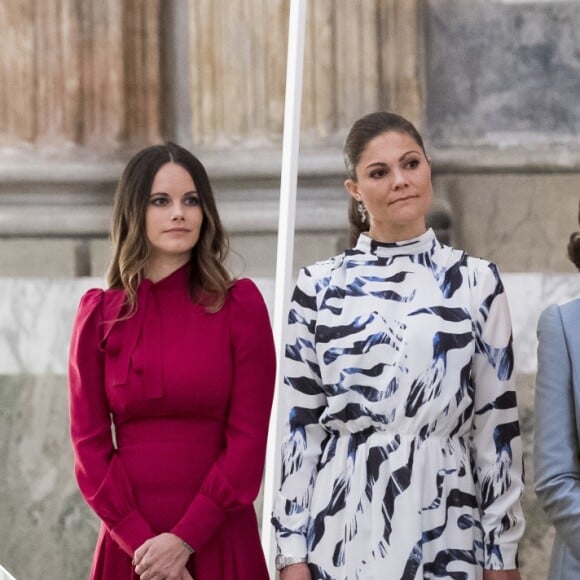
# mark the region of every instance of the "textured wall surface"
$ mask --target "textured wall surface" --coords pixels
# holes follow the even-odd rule
[[[448,200],[452,212],[455,240],[455,244],[471,253],[496,262],[503,272],[574,272],[573,266],[566,256],[566,247],[570,233],[578,229],[578,204],[580,196],[580,173],[546,173],[521,174],[489,173],[481,175],[451,174],[436,176],[434,186],[437,192]]]
[[[0,462],[2,466],[0,480],[0,562],[19,580],[79,580],[88,578],[88,568],[98,529],[98,523],[80,497],[72,473],[72,455],[68,438],[68,413],[66,379],[62,376],[0,375]]]
[[[577,0],[552,1],[426,0],[429,16],[426,22],[427,125],[434,142],[446,145],[515,143],[524,146],[546,143],[577,143],[580,126],[580,37],[577,26],[580,19],[580,4]]]

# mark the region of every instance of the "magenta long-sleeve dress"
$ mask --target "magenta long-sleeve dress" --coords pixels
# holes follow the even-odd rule
[[[259,490],[263,468],[268,424],[275,378],[275,354],[266,306],[256,286],[248,279],[237,280],[228,293],[224,307],[216,313],[208,313],[203,305],[192,303],[187,289],[188,271],[187,265],[155,284],[145,279],[138,288],[138,311],[126,320],[117,320],[124,294],[116,290],[89,290],[81,300],[72,337],[69,368],[71,433],[75,456],[75,472],[82,495],[103,522],[91,571],[91,579],[120,580],[138,579],[131,562],[135,550],[146,540],[162,532],[173,532],[196,550],[187,567],[196,580],[266,580],[268,575],[260,543],[253,502]]]

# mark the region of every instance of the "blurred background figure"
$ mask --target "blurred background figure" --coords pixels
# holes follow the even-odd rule
[[[578,403],[580,396],[580,298],[561,305],[551,305],[542,312],[538,324],[538,369],[536,381],[535,416],[535,487],[540,503],[556,530],[550,563],[549,580],[565,580],[580,577],[580,413]],[[568,255],[573,264],[580,270],[580,232],[576,231],[570,237],[568,245]]]

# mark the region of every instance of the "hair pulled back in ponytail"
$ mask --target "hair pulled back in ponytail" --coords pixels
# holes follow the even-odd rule
[[[356,168],[363,152],[371,140],[384,133],[391,131],[409,135],[417,143],[427,158],[422,137],[413,124],[402,116],[384,111],[369,113],[354,122],[346,138],[343,149],[344,160],[348,178],[357,182]],[[368,231],[369,226],[368,222],[363,222],[355,201],[351,198],[349,203],[348,214],[350,229],[349,239],[351,247],[355,245],[360,233]]]

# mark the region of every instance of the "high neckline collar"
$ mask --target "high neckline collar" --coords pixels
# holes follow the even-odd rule
[[[438,244],[437,238],[430,227],[426,232],[417,237],[411,239],[394,242],[379,242],[370,238],[366,233],[361,233],[355,246],[355,250],[365,253],[370,253],[378,256],[387,257],[391,257],[397,255],[414,255],[432,251]]]
[[[188,275],[189,277],[190,262],[187,263],[179,267],[175,270],[159,280],[155,282],[147,278],[142,279],[141,285],[158,289],[162,289],[168,287],[172,287],[184,281],[187,283]]]

